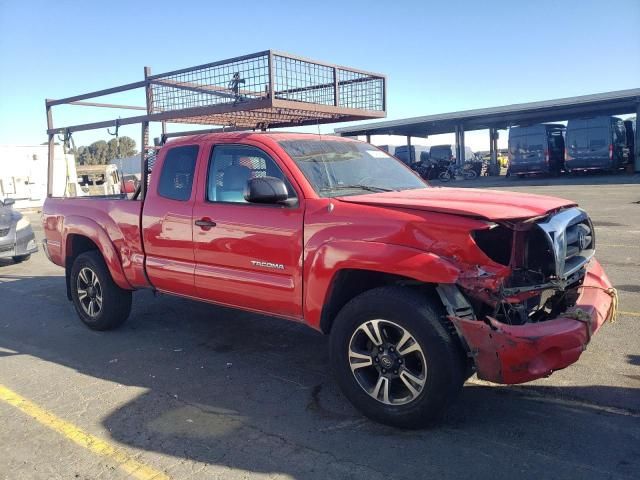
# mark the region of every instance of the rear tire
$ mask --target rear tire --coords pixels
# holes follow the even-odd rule
[[[83,323],[92,329],[102,331],[117,328],[128,318],[131,309],[132,299],[132,292],[118,287],[113,280],[101,254],[97,251],[90,251],[80,254],[74,261],[70,274],[71,295],[75,309]]]
[[[378,422],[400,428],[415,429],[424,427],[439,419],[460,391],[466,377],[467,369],[466,357],[459,343],[445,327],[444,311],[440,303],[426,294],[403,287],[390,286],[370,290],[354,298],[339,312],[331,331],[330,346],[332,368],[337,382],[350,402],[366,416]],[[377,346],[372,338],[378,339],[381,343]]]

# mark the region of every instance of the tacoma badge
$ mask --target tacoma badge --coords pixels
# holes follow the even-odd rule
[[[269,268],[283,270],[285,269],[284,265],[270,262],[254,260],[251,260],[250,263],[254,266]]]

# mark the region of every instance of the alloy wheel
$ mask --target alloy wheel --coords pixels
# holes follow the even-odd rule
[[[380,319],[374,319],[361,324],[352,335],[348,348],[348,356],[351,370],[360,387],[371,397],[386,405],[405,405],[415,400],[424,389],[427,377],[427,367],[424,352],[413,334],[403,327],[391,321]]]
[[[81,307],[86,314],[91,317],[94,318],[98,316],[102,310],[103,300],[103,295],[102,288],[97,275],[93,270],[87,267],[83,267],[80,271],[77,278],[77,288],[78,300]]]

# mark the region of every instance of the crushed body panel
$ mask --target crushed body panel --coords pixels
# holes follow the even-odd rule
[[[593,259],[588,268],[576,305],[555,319],[522,325],[508,325],[491,318],[486,322],[469,320],[457,317],[449,317],[469,347],[479,378],[497,383],[514,384],[526,382],[550,375],[554,371],[564,368],[576,362],[590,341],[591,337],[614,312],[614,294],[611,283],[597,260]]]

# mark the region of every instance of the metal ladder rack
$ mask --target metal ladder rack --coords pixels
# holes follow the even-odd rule
[[[257,130],[379,118],[386,116],[386,76],[379,74],[325,63],[272,50],[265,51],[160,74],[152,75],[149,67],[144,68],[144,80],[111,88],[56,100],[46,99],[47,129],[49,141],[49,168],[48,195],[52,193],[53,147],[56,134],[64,134],[66,139],[74,132],[141,123],[141,159],[144,166],[149,150],[149,122],[163,122],[163,142],[167,137],[196,133],[190,132],[166,134],[166,123],[180,123],[212,125],[234,130]],[[63,104],[136,110],[146,112],[141,115],[105,121],[61,127],[54,126],[52,108]],[[146,106],[137,106],[90,102],[85,100],[112,94],[145,88]]]

